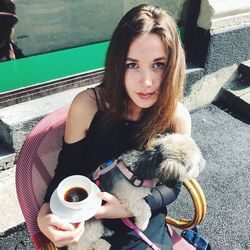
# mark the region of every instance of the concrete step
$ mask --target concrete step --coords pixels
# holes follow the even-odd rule
[[[247,123],[250,124],[250,59],[241,63],[238,67],[238,78],[229,82],[229,83],[222,87],[218,95],[219,96],[216,102],[216,105],[224,109],[227,109],[227,112]]]
[[[240,79],[231,82],[227,85],[221,88],[219,95],[218,101],[219,105],[229,109],[232,115],[237,114],[237,116],[241,116],[242,120],[245,122],[250,123],[250,85],[248,85]]]
[[[0,109],[0,141],[2,145],[5,145],[9,148],[13,150],[13,152],[18,153],[20,150],[24,140],[34,125],[41,119],[48,114],[59,108],[63,107],[70,104],[73,99],[79,92],[88,87],[91,87],[95,85],[91,85],[69,90],[43,97],[25,102]]]
[[[242,81],[243,82],[247,85],[250,86],[250,60],[243,62],[239,65],[238,69],[240,74],[240,77]]]
[[[13,151],[7,149],[2,145],[0,145],[0,174],[2,170],[4,170],[8,169],[12,167],[15,161],[16,154],[12,152]]]
[[[16,193],[15,176],[15,167],[0,172],[0,209],[2,218],[5,218],[0,220],[0,232],[3,232],[24,222],[24,220],[19,204]]]

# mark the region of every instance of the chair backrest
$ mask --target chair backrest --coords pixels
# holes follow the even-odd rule
[[[57,160],[62,144],[66,119],[69,107],[64,107],[48,115],[36,124],[29,134],[26,138],[19,154],[16,167],[16,186],[17,194],[21,209],[23,213],[27,226],[29,232],[36,249],[42,248],[51,242],[40,232],[37,223],[37,216],[40,208],[43,202],[44,195],[46,191],[49,182],[54,174],[54,170],[57,164]]]

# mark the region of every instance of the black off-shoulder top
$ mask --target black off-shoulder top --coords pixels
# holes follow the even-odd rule
[[[49,185],[44,198],[44,202],[49,202],[51,195],[61,181],[65,178],[71,175],[78,174],[88,176],[101,164],[109,160],[115,159],[121,154],[127,151],[135,148],[135,141],[133,135],[139,123],[138,121],[121,120],[115,122],[107,129],[102,128],[102,111],[98,110],[95,115],[88,130],[86,137],[77,142],[69,144],[64,142],[58,158],[58,164],[55,170],[55,174]],[[145,198],[146,201],[151,208],[153,214],[148,227],[144,232],[152,241],[156,243],[164,249],[172,249],[166,246],[172,243],[165,226],[166,206],[175,200],[180,192],[181,184],[179,183],[172,188],[162,185],[160,185],[153,189],[152,190],[152,194]],[[106,238],[112,245],[112,249],[147,249],[147,246],[135,232],[128,228],[118,219],[106,219],[108,220],[103,220],[105,225],[115,232],[114,236]]]

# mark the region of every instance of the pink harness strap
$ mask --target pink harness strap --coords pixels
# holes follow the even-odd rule
[[[108,172],[114,168],[117,167],[122,173],[134,186],[138,187],[142,186],[151,188],[156,186],[156,180],[152,179],[153,180],[146,180],[140,179],[127,168],[126,167],[122,161],[110,161],[106,163],[105,163],[98,167],[96,171],[92,174],[93,179],[96,180],[100,177],[99,176],[106,174]]]
[[[125,225],[132,229],[141,237],[143,241],[147,243],[147,245],[148,245],[154,250],[160,250],[160,248],[159,248],[151,241],[150,240],[140,229],[127,218],[123,219],[121,219]]]
[[[126,167],[122,161],[109,161],[99,166],[96,171],[92,174],[93,180],[97,180],[100,176],[105,174],[114,168],[117,167],[122,173],[133,185],[138,187],[142,186],[147,187],[151,187],[151,188],[156,186],[156,180],[144,180],[140,179],[135,175],[127,168]],[[150,241],[148,237],[140,231],[140,229],[127,218],[123,219],[121,219],[125,225],[134,230],[142,239],[144,241],[154,250],[161,250],[154,243]]]
[[[156,186],[156,181],[155,179],[147,180],[140,179],[126,168],[122,161],[117,162],[117,161],[113,164],[116,165],[123,174],[133,185],[138,187],[140,186],[149,187],[151,188]]]
[[[112,161],[108,161],[110,162],[106,162],[98,167],[95,171],[95,172],[92,173],[92,176],[93,180],[97,180],[100,176],[105,174],[112,170],[115,166],[116,168],[115,163],[114,165]]]

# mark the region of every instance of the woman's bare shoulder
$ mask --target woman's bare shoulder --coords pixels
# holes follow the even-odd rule
[[[174,114],[173,121],[176,133],[186,134],[190,135],[191,133],[191,117],[189,112],[185,106],[180,102],[179,102],[177,106],[176,110]]]
[[[72,102],[68,115],[66,125],[65,137],[65,141],[68,143],[72,143],[80,140],[86,136],[86,132],[88,129],[94,116],[97,111],[97,108],[95,95],[93,89],[88,89],[83,91],[78,94],[77,95]]]

